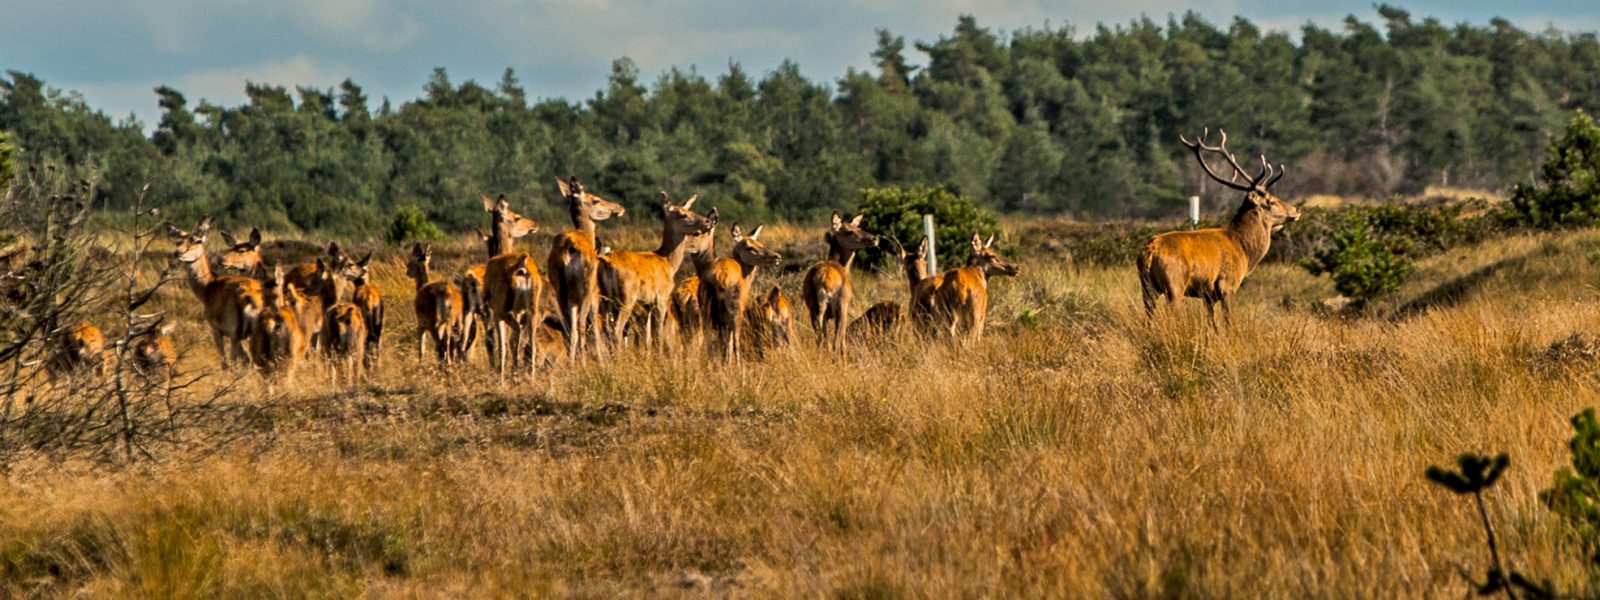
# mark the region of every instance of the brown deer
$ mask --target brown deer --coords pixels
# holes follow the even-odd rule
[[[885,300],[871,306],[859,317],[853,320],[848,327],[847,334],[852,340],[862,340],[887,337],[895,334],[906,317],[906,311],[897,303],[892,300]]]
[[[251,359],[256,366],[268,379],[280,374],[286,383],[292,385],[297,364],[306,354],[308,343],[291,301],[292,287],[287,284],[281,266],[274,266],[271,278],[262,283],[262,297],[264,304],[257,326],[251,332]]]
[[[556,297],[567,338],[569,358],[576,359],[585,335],[590,335],[597,355],[603,358],[605,353],[599,304],[600,296],[598,286],[599,257],[595,222],[624,214],[623,207],[586,191],[575,175],[568,181],[557,179],[558,188],[571,216],[575,228],[554,237],[547,261],[547,272]]]
[[[492,222],[491,234],[485,238],[490,258],[486,264],[477,289],[479,305],[473,306],[488,317],[484,324],[488,343],[494,347],[490,354],[502,376],[520,360],[531,370],[535,365],[538,346],[535,342],[535,327],[542,318],[538,301],[545,283],[530,253],[515,251],[514,240],[537,230],[537,223],[511,210],[505,195],[501,195],[496,201],[480,195],[484,210],[490,214]],[[462,358],[475,335],[468,316],[467,338],[463,340]],[[526,354],[522,350],[525,343],[529,349]]]
[[[924,334],[933,334],[938,328],[935,306],[935,293],[943,281],[943,276],[931,274],[927,258],[929,239],[924,235],[915,250],[908,251],[896,240],[890,239],[902,263],[909,285],[910,299],[907,312],[914,325]]]
[[[1019,267],[1006,261],[992,246],[994,239],[993,235],[985,242],[978,233],[974,232],[971,242],[973,254],[967,266],[948,271],[942,277],[942,281],[935,293],[935,305],[941,319],[941,326],[947,323],[948,331],[952,336],[959,335],[963,330],[970,340],[980,338],[985,327],[988,299],[988,278],[999,275],[1012,276],[1019,274]]]
[[[690,244],[686,243],[691,237],[711,234],[715,227],[715,222],[692,211],[691,206],[699,196],[692,196],[680,205],[674,203],[664,190],[659,197],[663,220],[661,245],[653,252],[613,251],[600,258],[599,286],[607,317],[612,319],[613,344],[621,345],[636,305],[646,308],[643,320],[645,344],[651,345],[658,330],[665,340],[666,323],[675,286],[674,278],[680,268]]]
[[[697,261],[708,257],[713,261],[715,257],[709,252],[715,241],[715,227],[718,220],[716,208],[706,215],[714,228],[703,235],[691,236],[685,243],[685,256],[691,259],[693,266],[691,274],[675,286],[671,296],[671,313],[682,338],[685,343],[693,343],[702,330],[702,320],[703,313],[699,304],[698,295],[700,280],[698,274],[700,267]]]
[[[790,343],[794,312],[791,304],[782,293],[781,286],[775,283],[768,293],[757,297],[749,305],[745,313],[745,320],[749,326],[751,345],[759,352],[765,352],[770,349],[785,346]]]
[[[353,384],[360,379],[365,362],[365,353],[367,330],[361,309],[353,303],[347,301],[336,303],[327,310],[325,317],[325,351],[334,362],[330,370],[333,382],[337,385],[343,370],[344,381]]]
[[[217,256],[215,268],[225,274],[244,276],[264,280],[267,276],[260,254],[260,247],[262,243],[262,235],[258,229],[253,227],[247,239],[241,241],[225,230],[219,232],[228,248]]]
[[[147,330],[133,337],[133,363],[138,373],[153,383],[165,383],[170,379],[177,357],[177,351],[170,337],[175,328],[176,322],[163,320],[159,324],[150,325]]]
[[[204,243],[210,228],[210,217],[205,217],[191,233],[168,224],[169,232],[175,240],[174,259],[185,267],[189,287],[203,306],[204,317],[212,332],[212,337],[224,367],[233,362],[244,364],[247,360],[244,344],[250,339],[258,318],[263,311],[262,282],[253,278],[235,275],[213,275],[205,253]]]
[[[1206,145],[1208,129],[1194,142],[1180,136],[1180,141],[1189,148],[1206,174],[1221,185],[1244,193],[1244,199],[1229,225],[1225,227],[1163,233],[1152,237],[1142,245],[1137,262],[1146,317],[1153,317],[1159,299],[1164,296],[1169,308],[1174,308],[1180,296],[1199,298],[1204,301],[1212,327],[1216,329],[1215,305],[1221,304],[1225,319],[1231,320],[1231,302],[1242,281],[1268,252],[1272,233],[1300,217],[1299,210],[1281,201],[1269,190],[1285,173],[1281,163],[1276,169],[1262,156],[1262,171],[1251,177],[1226,148],[1227,134],[1220,130],[1221,138],[1217,146]],[[1203,156],[1207,152],[1222,155],[1231,167],[1233,176],[1225,178],[1214,172]],[[1249,185],[1236,183],[1237,176],[1249,180]]]
[[[105,357],[106,339],[101,330],[85,320],[64,328],[59,328],[51,334],[53,341],[46,368],[53,378],[63,378],[83,374],[90,374],[97,377],[105,376]]]
[[[335,276],[350,262],[336,242],[328,245],[327,252],[328,256],[326,262],[321,258],[296,264],[285,273],[285,282],[303,292],[316,295],[324,300],[325,306],[331,306],[342,299],[343,289],[336,287],[331,290],[324,290],[321,285],[336,282],[341,278]]]
[[[360,311],[365,329],[366,336],[362,354],[365,368],[370,370],[380,362],[382,334],[385,316],[384,307],[381,295],[375,287],[370,284],[370,262],[373,254],[369,251],[362,260],[349,262],[341,275],[352,284],[351,301]]]
[[[814,265],[805,276],[802,289],[802,299],[807,308],[811,323],[820,343],[826,346],[831,344],[841,351],[845,348],[845,331],[853,290],[849,276],[856,251],[876,246],[877,237],[859,227],[864,215],[858,214],[846,222],[836,210],[831,218],[830,229],[824,236],[829,248],[828,258]]]
[[[702,322],[716,337],[724,353],[724,359],[730,363],[737,357],[749,290],[759,267],[773,268],[781,264],[781,255],[766,248],[759,238],[764,226],[758,226],[746,236],[738,224],[734,224],[731,230],[734,246],[730,258],[708,260],[714,251],[714,244],[696,255],[695,262],[699,276],[698,301],[703,313]]]
[[[435,352],[441,362],[450,363],[457,354],[457,347],[461,340],[463,312],[463,300],[459,289],[449,281],[431,281],[429,275],[432,251],[431,246],[418,243],[414,244],[407,270],[409,276],[414,280],[416,287],[414,303],[419,330],[417,353],[419,361],[424,355],[426,342],[430,337],[433,341]]]

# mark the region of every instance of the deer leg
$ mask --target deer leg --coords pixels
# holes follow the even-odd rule
[[[583,332],[577,329],[578,323],[578,308],[574,305],[565,307],[566,313],[565,333],[567,337],[569,352],[569,360],[576,361],[578,353],[578,347],[581,336]]]
[[[591,324],[595,354],[599,359],[603,360],[607,359],[607,352],[603,335],[602,330],[604,323],[602,316],[598,314],[598,303],[592,301],[588,310],[589,318],[594,320]]]
[[[626,330],[633,314],[633,310],[637,302],[634,298],[627,298],[620,305],[614,318],[613,329],[613,339],[616,346],[621,347],[623,342]]]
[[[223,339],[222,331],[212,328],[212,335],[217,351],[224,369],[228,369],[230,365],[228,348]]]

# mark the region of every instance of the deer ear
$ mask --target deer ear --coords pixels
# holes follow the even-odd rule
[[[660,205],[664,208],[671,206],[672,202],[669,194],[665,191],[660,191],[659,196],[659,201]]]
[[[971,239],[971,244],[974,250],[981,250],[985,247],[982,239],[980,233],[975,231]]]
[[[985,242],[984,247],[989,249],[992,245],[995,239],[995,235],[991,234]]]
[[[495,205],[495,201],[491,199],[486,195],[480,193],[480,197],[483,207],[486,212],[493,212]]]
[[[197,224],[194,231],[195,231],[194,235],[203,236],[209,232],[212,222],[211,216],[207,215],[202,218]]]
[[[175,329],[176,325],[176,321],[163,321],[157,329],[158,335],[170,335]]]
[[[925,234],[919,242],[916,254],[919,256],[926,256],[929,246],[929,239]]]
[[[563,198],[567,197],[571,195],[571,189],[566,181],[558,177],[556,181],[560,193]]]
[[[737,222],[732,225],[731,232],[732,240],[737,243],[744,238],[742,228]]]
[[[327,251],[330,257],[337,259],[344,256],[342,249],[336,242],[330,242]]]
[[[778,283],[774,285],[768,294],[768,303],[776,303],[777,299],[781,296],[781,287]]]
[[[315,263],[319,273],[325,273],[327,270],[327,266],[325,262],[322,258],[316,258]]]
[[[358,265],[365,267],[369,264],[373,254],[370,250],[365,256],[365,257],[358,261]]]
[[[413,257],[420,257],[424,255],[424,250],[422,244],[419,242],[414,242],[413,244],[412,253]]]
[[[238,243],[234,236],[229,231],[223,230],[219,232],[222,237],[225,244],[231,248],[238,245]]]
[[[760,235],[764,229],[764,224],[756,227],[748,236],[749,238],[754,240],[758,240]]]
[[[273,271],[273,281],[281,285],[283,280],[283,274],[282,270],[281,265],[275,263]]]
[[[252,249],[259,247],[262,242],[262,235],[258,228],[253,227],[249,237],[249,243]]]
[[[688,199],[683,202],[681,206],[685,209],[689,209],[694,202],[698,199],[698,194],[692,194]]]
[[[852,226],[859,227],[864,218],[864,214],[858,213],[851,219],[850,223]]]
[[[714,207],[706,216],[710,224],[710,229],[714,231],[718,224],[719,218],[718,209]]]
[[[833,211],[830,223],[830,228],[833,230],[837,230],[841,228],[843,224],[842,217],[838,211]]]
[[[166,224],[169,234],[174,237],[188,237],[188,233],[169,222]]]

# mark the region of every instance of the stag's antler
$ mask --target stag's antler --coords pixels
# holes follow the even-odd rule
[[[1272,170],[1262,155],[1263,170],[1260,174],[1252,176],[1241,166],[1233,154],[1226,149],[1227,135],[1225,130],[1219,129],[1220,139],[1218,146],[1210,146],[1204,143],[1209,134],[1209,128],[1204,128],[1199,140],[1192,142],[1180,134],[1180,141],[1191,150],[1206,173],[1215,181],[1238,191],[1250,191],[1258,186],[1272,174]],[[1202,151],[1220,154],[1226,158],[1234,171],[1234,177],[1225,179],[1215,173],[1203,157]],[[1248,186],[1238,184],[1233,180],[1241,176],[1250,181]]]

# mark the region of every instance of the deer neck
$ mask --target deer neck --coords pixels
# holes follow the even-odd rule
[[[758,272],[758,266],[753,264],[747,264],[741,261],[739,265],[741,269],[744,284],[748,286]]]
[[[907,267],[906,272],[910,287],[914,289],[917,285],[926,280],[931,276],[926,259],[921,259],[913,262]]]
[[[714,241],[708,243],[705,247],[694,252],[689,255],[695,270],[696,275],[704,279],[716,261]]]
[[[676,231],[669,225],[664,225],[661,244],[654,253],[667,259],[669,267],[669,275],[675,275],[680,268],[687,252],[686,235]]]
[[[588,234],[590,237],[594,237],[596,230],[596,221],[592,218],[578,206],[575,206],[570,209],[570,214],[573,224],[574,230],[581,231]]]
[[[1247,257],[1249,270],[1253,270],[1269,250],[1272,230],[1265,220],[1264,210],[1247,200],[1239,209],[1228,228],[1228,232]]]
[[[512,252],[514,248],[514,240],[510,232],[511,222],[497,215],[490,239],[490,258]]]
[[[205,290],[213,279],[212,271],[209,265],[208,257],[203,254],[196,260],[184,264],[187,282],[192,292],[198,297],[204,300]]]
[[[828,260],[836,262],[844,267],[847,274],[850,271],[856,252],[855,250],[847,250],[838,242],[836,236],[831,232],[824,235],[829,247]]]
[[[424,267],[417,273],[412,274],[416,289],[420,291],[425,286],[429,283],[429,268]]]

